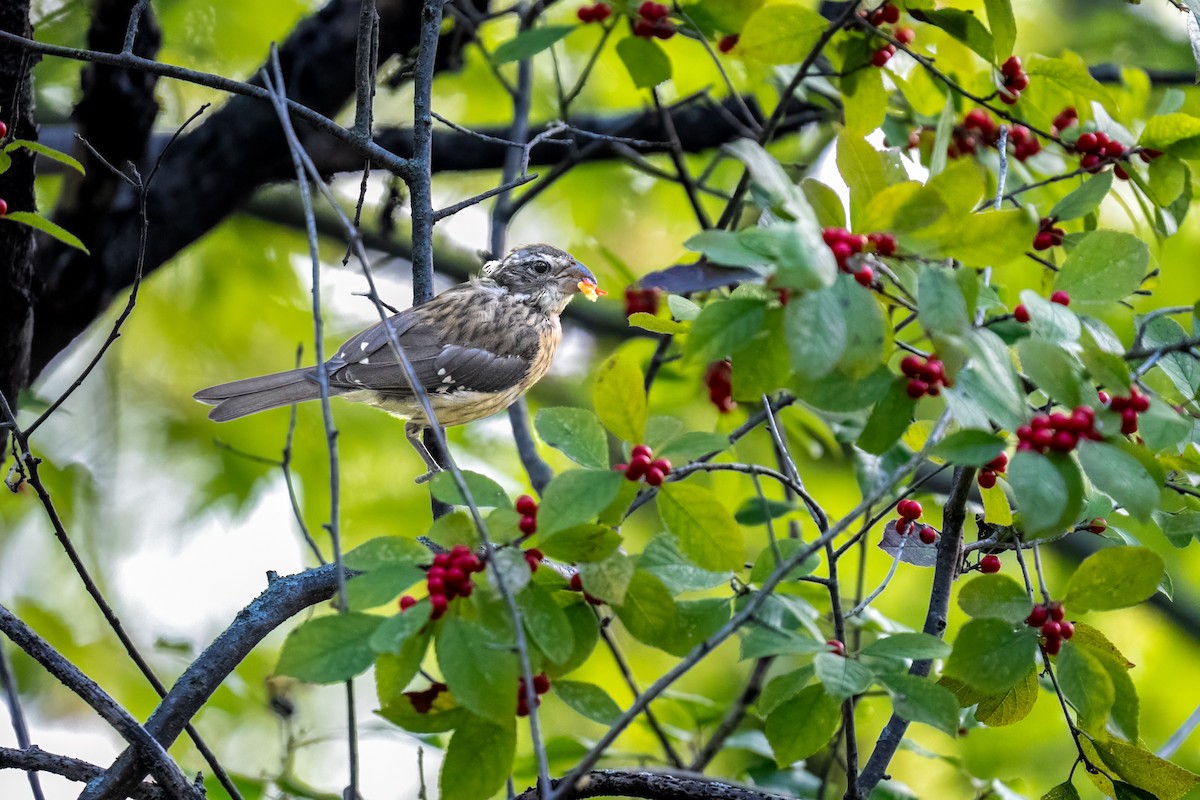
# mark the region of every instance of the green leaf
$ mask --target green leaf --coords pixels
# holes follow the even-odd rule
[[[884,191],[889,185],[903,181],[907,175],[897,161],[892,161],[862,138],[843,134],[838,137],[836,148],[836,161],[838,169],[850,192],[851,219],[857,219],[862,215],[874,196]]]
[[[805,291],[811,291],[830,285],[838,273],[837,266],[831,252],[821,239],[821,232],[802,193],[789,184],[790,191],[773,206],[781,214],[797,217],[793,221],[743,229],[737,235],[744,245],[763,254],[764,260],[776,265],[773,285]]]
[[[1104,741],[1094,741],[1094,745],[1105,763],[1127,782],[1137,787],[1148,791],[1161,800],[1178,800],[1200,784],[1200,777],[1139,747],[1110,738]]]
[[[797,538],[778,539],[774,548],[769,546],[762,549],[754,562],[750,576],[750,583],[761,585],[780,565],[780,561],[776,559],[776,549],[782,561],[790,561],[800,550],[810,548],[809,544]],[[818,552],[813,552],[796,566],[789,570],[784,580],[794,580],[812,573],[822,561]]]
[[[985,5],[989,25],[993,38],[995,56],[997,61],[1002,61],[1012,54],[1017,31],[1010,0],[985,0]]]
[[[733,517],[710,490],[690,483],[670,483],[662,485],[657,498],[657,506],[664,525],[676,538],[683,553],[697,565],[706,570],[719,571],[740,569],[745,561],[745,542],[741,531]]]
[[[882,455],[896,443],[907,429],[913,418],[915,402],[907,393],[907,379],[898,377],[892,383],[888,391],[875,405],[857,442],[858,447],[869,454]]]
[[[893,707],[897,715],[910,721],[927,724],[952,737],[957,736],[959,725],[959,703],[952,692],[928,679],[904,673],[879,675],[879,681],[891,691]]]
[[[383,617],[354,612],[311,618],[293,629],[285,640],[276,669],[276,674],[290,676],[309,683],[328,684],[347,680],[365,671],[375,661],[375,653],[368,642],[378,625],[383,621]]]
[[[1022,369],[1035,385],[1059,403],[1068,407],[1074,407],[1084,402],[1084,381],[1081,365],[1060,343],[1048,341],[1036,335],[1025,338],[1018,344],[1017,349]],[[1090,384],[1087,392],[1093,392]]]
[[[791,671],[772,678],[765,687],[756,704],[759,714],[768,715],[774,711],[779,705],[795,696],[807,685],[815,673],[814,668],[810,665],[804,665]]]
[[[995,48],[992,35],[973,13],[956,9],[943,9],[938,11],[929,10],[920,12],[919,18],[936,26],[965,44],[985,60],[990,62],[995,60]]]
[[[650,39],[629,36],[617,42],[616,51],[624,64],[635,86],[640,89],[650,89],[672,78],[672,66],[669,56],[658,43]]]
[[[1079,317],[1067,307],[1053,303],[1031,290],[1023,290],[1020,295],[1021,302],[1025,305],[1030,315],[1029,330],[1042,340],[1059,343],[1072,343],[1081,339],[1083,324]],[[1120,347],[1118,355],[1123,356],[1124,349]]]
[[[414,540],[396,536],[383,536],[369,540],[343,555],[343,565],[350,570],[366,571],[389,567],[424,564],[432,562],[432,554],[425,546]]]
[[[729,436],[720,433],[701,431],[690,431],[671,439],[656,453],[657,457],[666,458],[677,462],[690,461],[701,456],[718,453],[726,449],[730,446]]]
[[[735,298],[715,302],[705,307],[699,317],[694,321],[684,349],[687,357],[703,364],[729,356],[762,329],[766,307],[761,301]]]
[[[424,578],[425,574],[423,570],[412,564],[383,567],[352,577],[347,584],[347,605],[350,610],[359,611],[378,607],[395,599],[403,591]]]
[[[947,436],[933,448],[933,454],[951,463],[968,466],[984,467],[1004,451],[1005,439],[988,431],[965,429],[953,433]]]
[[[1055,289],[1069,292],[1073,304],[1091,304],[1113,302],[1124,299],[1137,289],[1146,273],[1149,262],[1149,250],[1145,242],[1130,233],[1106,230],[1097,230],[1083,235],[1064,261],[1055,281]]]
[[[1160,150],[1183,159],[1193,159],[1200,158],[1200,118],[1181,113],[1152,116],[1148,119],[1138,143],[1143,147]]]
[[[631,443],[640,443],[645,436],[646,416],[646,402],[644,388],[644,377],[641,370],[628,352],[618,352],[603,363],[598,371],[593,393],[594,408],[603,425],[618,438]]]
[[[684,242],[684,246],[690,251],[703,253],[708,260],[720,265],[735,267],[751,267],[764,264],[767,260],[767,255],[750,247],[734,232],[715,229],[709,229],[694,235]]]
[[[1113,182],[1113,172],[1107,171],[1083,179],[1082,183],[1057,202],[1051,210],[1049,216],[1059,221],[1068,221],[1084,217],[1095,212],[1110,190]]]
[[[1150,474],[1140,460],[1119,447],[1105,442],[1085,440],[1080,442],[1076,452],[1085,473],[1096,487],[1110,496],[1138,519],[1145,521],[1158,506],[1161,481]]]
[[[19,211],[11,211],[0,219],[26,225],[42,232],[69,246],[77,249],[90,256],[90,252],[80,239],[57,224],[33,212]]]
[[[807,655],[827,652],[830,648],[825,642],[784,630],[762,626],[753,628],[741,639],[740,660],[746,660],[778,655],[797,654]]]
[[[1154,595],[1163,576],[1164,566],[1162,558],[1152,550],[1142,547],[1121,546],[1104,549],[1090,555],[1082,562],[1070,579],[1065,604],[1074,611],[1111,610],[1132,606],[1142,602]]]
[[[747,19],[740,33],[737,51],[738,55],[744,58],[769,64],[795,64],[801,61],[829,26],[828,20],[809,8],[794,4],[765,4]]]
[[[874,681],[874,673],[867,667],[855,660],[829,652],[823,652],[816,655],[813,662],[816,676],[830,696],[842,700],[866,691]]]
[[[456,699],[472,713],[496,723],[505,723],[515,716],[519,667],[511,641],[502,641],[500,633],[479,622],[467,619],[457,613],[451,613],[444,618],[437,633],[436,641],[437,661],[445,681]]]
[[[4,146],[4,153],[12,153],[15,149],[23,148],[62,164],[76,171],[81,175],[85,174],[85,169],[79,161],[67,154],[39,142],[23,139],[14,139]]]
[[[1042,796],[1041,800],[1080,800],[1080,796],[1078,791],[1069,780],[1068,781],[1058,785],[1047,792]]]
[[[505,783],[512,770],[516,747],[516,717],[495,721],[476,718],[458,727],[451,737],[441,768],[439,783],[439,797],[443,800],[486,800],[496,793]],[[511,692],[515,704],[516,689]]]
[[[981,618],[968,621],[960,630],[953,645],[953,651],[945,663],[944,673],[988,694],[998,694],[1013,686],[1024,677],[1033,661],[1038,635],[1033,629],[1014,630],[1010,624],[998,619]]]
[[[808,380],[818,380],[838,366],[848,377],[857,378],[866,375],[878,368],[884,354],[885,334],[882,314],[871,292],[866,292],[848,275],[840,275],[832,286],[809,293],[787,305],[784,317],[784,329],[793,368]]]
[[[876,69],[861,69],[844,76],[841,83],[843,103],[843,114],[847,135],[865,136],[871,133],[883,124],[887,109],[888,93],[884,86],[882,70]]]
[[[618,605],[624,601],[626,591],[635,570],[634,561],[628,556],[618,551],[601,561],[579,565],[579,571],[584,589],[593,596],[613,605]]]
[[[548,674],[554,677],[571,673],[587,660],[599,639],[599,631],[598,622],[590,604],[581,599],[562,608],[571,627],[573,645],[571,655],[562,662],[546,664]]]
[[[484,475],[463,469],[461,473],[476,506],[482,508],[490,507],[511,508],[512,504],[503,488],[494,480]],[[430,482],[431,492],[436,499],[451,505],[467,505],[451,472],[447,470],[436,473]]]
[[[814,178],[804,178],[801,182],[800,186],[814,212],[817,222],[822,228],[846,226],[845,210],[840,197],[832,188]]]
[[[999,574],[989,574],[976,577],[966,582],[959,593],[958,603],[964,612],[973,617],[1001,619],[1013,624],[1020,624],[1032,611],[1032,604],[1024,589],[1018,582],[1007,576]]]
[[[538,531],[546,537],[575,526],[594,521],[616,497],[625,479],[622,473],[609,470],[569,470],[556,476],[545,489],[538,511]]]
[[[429,623],[432,608],[428,602],[421,602],[404,611],[386,618],[377,626],[369,640],[369,645],[375,653],[398,653],[404,643],[418,634]]]
[[[1147,187],[1152,200],[1159,206],[1164,207],[1170,206],[1184,191],[1187,179],[1187,169],[1181,160],[1173,156],[1165,155],[1156,159],[1149,164]]]
[[[521,609],[525,627],[533,641],[552,662],[561,663],[570,657],[574,647],[573,636],[569,620],[550,592],[532,581],[516,598]]]
[[[1024,677],[1011,688],[1000,694],[984,696],[978,700],[975,716],[978,721],[990,727],[1000,727],[1017,723],[1024,719],[1030,713],[1038,698],[1040,691],[1037,678],[1038,673],[1035,665],[1031,664]]]
[[[588,410],[575,408],[543,408],[538,411],[535,420],[535,427],[540,437],[550,446],[562,452],[574,461],[586,467],[604,469],[609,466],[606,434],[598,417]]]
[[[1200,363],[1187,352],[1174,352],[1165,355],[1158,360],[1158,365],[1185,399],[1192,399],[1200,388]],[[1166,317],[1160,317],[1146,324],[1142,343],[1144,347],[1159,348],[1177,344],[1188,339],[1188,335],[1178,323]]]
[[[774,500],[763,497],[748,497],[734,513],[735,521],[742,526],[752,526],[765,525],[768,521],[780,518],[789,514],[796,510],[796,505],[790,502]]]
[[[862,655],[882,656],[907,659],[928,659],[943,658],[950,654],[951,646],[946,642],[932,635],[918,632],[902,632],[878,639],[862,649]]]
[[[951,271],[943,267],[927,265],[920,270],[918,282],[919,321],[932,334],[955,335],[960,334],[968,328],[971,323],[965,299]]]
[[[539,536],[538,546],[548,557],[566,562],[590,562],[603,560],[615,551],[621,543],[621,537],[611,528],[605,525],[593,524],[585,524],[562,530],[548,536]]]
[[[1029,451],[1016,453],[1009,466],[1008,479],[1014,493],[1018,509],[1022,516],[1022,526],[1027,537],[1036,538],[1061,532],[1074,524],[1082,508],[1083,498],[1082,476],[1072,460],[1067,456],[1056,454],[1048,456]]]
[[[553,691],[567,706],[586,718],[605,725],[612,725],[621,716],[621,707],[600,687],[590,683],[560,680],[553,682]]]
[[[708,589],[724,584],[728,581],[728,571],[714,572],[702,569],[686,559],[679,551],[675,540],[670,534],[660,534],[652,539],[638,558],[637,567],[659,578],[674,596],[684,592]]]
[[[1084,63],[1034,54],[1025,61],[1024,70],[1032,78],[1040,77],[1057,84],[1067,90],[1098,101],[1111,108],[1116,106],[1114,98],[1107,88],[1092,77]]]
[[[671,335],[688,333],[691,329],[688,324],[656,316],[646,312],[635,312],[627,317],[627,321],[631,327],[635,327],[655,333]]]
[[[1093,655],[1067,641],[1055,661],[1059,685],[1065,697],[1078,711],[1083,724],[1087,729],[1098,731],[1103,729],[1115,697],[1113,685],[1108,673]]]
[[[427,632],[409,637],[399,644],[394,653],[381,653],[376,660],[375,669],[375,680],[378,697],[381,704],[385,706],[395,701],[403,703],[411,708],[411,701],[402,694],[417,673],[420,667],[427,648],[430,636]],[[390,620],[385,620],[380,629],[384,627]],[[428,625],[428,611],[424,616]],[[372,647],[376,637],[372,636]]]
[[[618,618],[633,637],[639,641],[650,646],[662,648],[674,634],[679,620],[675,602],[664,584],[656,577],[642,570],[635,570],[621,602],[611,604]]]
[[[823,748],[832,737],[840,721],[840,710],[838,702],[828,695],[821,686],[814,685],[801,690],[796,696],[778,706],[767,717],[764,730],[779,766],[785,767],[798,760],[809,757]]]
[[[980,329],[973,332],[967,340],[967,348],[972,358],[967,368],[958,373],[955,386],[947,391],[957,396],[963,396],[976,404],[999,426],[1008,430],[1014,430],[1025,421],[1026,407],[1025,398],[1012,363],[1010,350],[998,336],[990,330]]]

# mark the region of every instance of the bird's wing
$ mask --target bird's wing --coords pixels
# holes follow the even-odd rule
[[[529,370],[536,348],[511,346],[506,337],[480,337],[479,314],[494,314],[500,309],[486,298],[477,297],[468,284],[440,294],[426,303],[393,316],[388,322],[395,332],[398,342],[413,365],[417,378],[427,392],[467,390],[490,392],[513,386]],[[408,381],[391,346],[384,324],[380,322],[346,342],[328,363],[331,384],[341,387],[370,389],[392,395],[412,395]],[[498,318],[493,321],[500,326],[505,322]]]

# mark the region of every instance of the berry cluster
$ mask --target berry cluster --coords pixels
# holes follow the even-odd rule
[[[531,548],[523,552],[524,558],[531,572],[536,572],[541,562],[545,557],[544,553],[539,548]]]
[[[980,571],[985,574],[993,574],[999,572],[1002,565],[999,556],[994,554],[989,554],[981,558],[979,564]]]
[[[1026,620],[1026,624],[1031,627],[1040,628],[1043,646],[1048,654],[1055,655],[1059,653],[1063,641],[1072,638],[1074,631],[1074,624],[1064,619],[1065,613],[1061,602],[1054,601],[1047,604],[1035,605]]]
[[[521,676],[518,681],[517,715],[521,717],[528,716],[530,710],[527,699],[525,678]],[[533,687],[535,692],[538,696],[535,701],[536,707],[541,705],[540,695],[544,694],[550,690],[550,680],[543,671],[533,677]]]
[[[1056,227],[1056,220],[1052,217],[1041,218],[1039,225],[1039,229],[1033,241],[1033,250],[1042,251],[1061,245],[1065,236],[1065,232],[1062,228]]]
[[[1102,436],[1095,429],[1095,412],[1090,406],[1079,406],[1070,414],[1059,412],[1035,415],[1029,424],[1020,426],[1017,430],[1018,442],[1017,450],[1043,453],[1050,451],[1065,453],[1072,451],[1081,439],[1101,440]]]
[[[1066,107],[1052,120],[1052,125],[1051,132],[1057,135],[1074,125],[1078,125],[1078,111],[1073,107]]]
[[[885,257],[895,255],[897,248],[897,242],[893,234],[880,232],[867,234],[854,234],[845,228],[835,227],[824,229],[822,235],[823,240],[833,254],[839,268],[844,272],[851,274],[860,285],[869,286],[873,279],[873,271],[870,266],[856,262],[851,265],[851,258],[868,250]]]
[[[538,510],[538,504],[531,495],[521,495],[517,500],[515,506],[517,513],[521,515],[519,526],[521,533],[526,537],[536,532],[537,526],[536,518]]]
[[[669,39],[675,35],[676,31],[674,24],[667,18],[670,13],[669,7],[664,4],[649,0],[645,0],[638,8],[638,16],[633,25],[633,34],[638,37],[649,38]]]
[[[946,376],[943,362],[934,354],[925,359],[911,354],[903,358],[900,365],[901,372],[908,378],[907,393],[912,399],[918,399],[924,395],[937,396],[941,393],[942,387],[951,385]]]
[[[737,404],[732,398],[732,368],[731,363],[728,359],[712,362],[707,369],[704,378],[704,382],[707,388],[710,401],[722,414],[729,413]]]
[[[585,23],[602,22],[612,14],[612,8],[604,2],[597,2],[594,4],[581,7],[577,10],[577,16],[579,20]]]
[[[1005,472],[1008,464],[1008,457],[1006,453],[1002,453],[993,459],[978,473],[977,480],[978,484],[981,488],[988,489],[993,488],[997,481],[997,474],[1001,474]]]
[[[569,581],[569,590],[583,593],[584,599],[590,604],[597,606],[602,605],[604,601],[592,595],[584,590],[580,574],[576,572],[571,577]]]
[[[1064,306],[1070,306],[1070,297],[1069,293],[1063,290],[1057,290],[1050,295],[1050,302]],[[1027,308],[1023,303],[1017,305],[1014,309],[1013,316],[1016,321],[1024,324],[1030,322],[1030,316]]]
[[[661,458],[656,460],[652,460],[652,449],[643,444],[632,447],[630,460],[628,464],[620,464],[613,466],[615,470],[624,472],[628,480],[633,481],[644,479],[648,485],[656,487],[661,485],[666,475],[670,473],[672,466],[669,460]]]
[[[1122,143],[1107,136],[1104,132],[1096,131],[1081,134],[1076,141],[1075,148],[1082,156],[1080,163],[1081,168],[1090,172],[1100,172],[1106,165],[1128,158],[1128,148]],[[1117,164],[1114,169],[1114,174],[1118,179],[1129,180],[1129,175],[1123,166]]]
[[[437,620],[445,613],[451,600],[457,597],[469,597],[474,589],[470,578],[471,574],[483,571],[485,567],[471,549],[463,545],[456,545],[451,551],[436,554],[432,565],[427,572],[427,588],[432,609],[431,619]],[[418,602],[412,597],[407,595],[400,598],[399,605],[403,612]]]
[[[858,12],[860,16],[866,18],[873,25],[878,26],[897,23],[900,17],[900,9],[889,2],[882,5],[871,12],[862,9]],[[895,45],[888,43],[872,51],[870,61],[875,67],[882,67],[888,63],[897,50]],[[915,39],[915,32],[910,28],[902,27],[896,29],[893,34],[895,39],[905,45],[911,44]]]
[[[999,94],[1000,100],[1007,105],[1014,105],[1018,102],[1020,93],[1028,87],[1029,79],[1022,66],[1020,58],[1014,55],[1009,57],[1001,66],[1000,70],[1003,81]]]
[[[896,531],[904,537],[912,533],[917,533],[921,542],[925,544],[933,544],[937,539],[937,533],[935,529],[926,525],[920,526],[919,531],[916,521],[924,512],[919,502],[907,498],[899,501],[896,507],[899,517],[895,522]]]
[[[740,34],[734,33],[722,37],[718,42],[718,50],[722,53],[726,54],[732,51],[737,45],[740,39]]]
[[[1124,397],[1118,396],[1109,397],[1106,393],[1100,391],[1099,395],[1102,403],[1106,404],[1111,410],[1120,414],[1121,418],[1121,434],[1130,435],[1138,431],[1138,414],[1147,411],[1150,406],[1149,398],[1138,390],[1137,386],[1131,386],[1129,396]]]
[[[870,12],[862,10],[858,13],[867,19],[872,25],[879,26],[885,24],[893,24],[899,21],[901,12],[899,8],[890,2],[886,2]]]

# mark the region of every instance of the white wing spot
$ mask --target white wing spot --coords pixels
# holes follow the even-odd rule
[[[359,362],[364,365],[369,365],[369,358],[365,357]]]
[[[465,390],[465,386],[461,385],[459,385],[456,390],[457,391],[463,391]]]
[[[447,376],[443,378],[443,383],[446,384],[450,384],[454,382],[454,380],[452,376],[448,375]]]
[[[445,368],[440,368],[437,372],[438,377],[439,376],[444,376],[446,371]]]
[[[369,343],[368,341],[364,341],[360,343],[360,349],[364,351],[368,349]]]

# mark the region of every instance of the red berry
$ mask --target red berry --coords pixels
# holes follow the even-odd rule
[[[888,3],[880,8],[881,15],[884,22],[889,24],[893,24],[899,21],[900,15],[900,9],[896,6],[890,3]]]
[[[1103,155],[1110,158],[1119,158],[1125,154],[1126,148],[1124,144],[1116,140],[1110,140],[1105,143],[1103,150]]]
[[[466,579],[466,575],[465,571],[458,567],[452,567],[446,570],[444,582],[449,586],[460,586]]]
[[[667,459],[661,458],[652,462],[651,467],[657,469],[665,475],[671,472],[672,466],[671,462]]]
[[[901,372],[907,377],[914,378],[920,377],[923,373],[923,364],[921,360],[918,356],[910,354],[906,356],[901,360],[900,365]]]
[[[1078,121],[1078,115],[1077,110],[1073,107],[1066,107],[1055,117],[1052,123],[1054,127],[1060,131],[1065,129]]]
[[[602,21],[608,18],[612,14],[612,10],[610,6],[604,3],[598,3],[593,6],[592,15],[594,21]]]
[[[980,471],[977,478],[979,486],[986,489],[991,489],[996,485],[997,479],[996,473],[993,470],[984,468]]]
[[[515,509],[519,514],[531,516],[537,514],[538,504],[531,495],[520,495],[515,504]]]
[[[1043,251],[1049,249],[1055,245],[1054,236],[1048,231],[1039,231],[1035,236],[1033,243],[1033,249],[1037,251]]]
[[[550,680],[544,672],[533,677],[533,684],[536,694],[544,694],[550,690]]]
[[[651,448],[644,444],[638,444],[633,447],[630,454],[632,460],[642,455],[649,460],[653,454]]]
[[[846,652],[844,643],[836,639],[829,639],[826,644],[832,648],[832,653],[845,658]]]
[[[1099,145],[1099,141],[1097,135],[1091,132],[1087,132],[1080,135],[1076,141],[1075,148],[1079,153],[1090,154],[1095,153]]]
[[[1051,620],[1044,623],[1041,629],[1042,635],[1049,639],[1059,638],[1061,635],[1061,630],[1059,622]]]
[[[906,389],[908,396],[914,399],[918,399],[928,393],[930,386],[925,382],[918,379],[913,379],[908,382]]]
[[[1071,429],[1077,433],[1085,433],[1091,430],[1095,419],[1094,412],[1090,407],[1082,406],[1073,411],[1070,418]]]
[[[1041,452],[1050,447],[1054,439],[1055,431],[1045,428],[1035,430],[1030,440],[1032,445]]]
[[[894,36],[896,40],[906,45],[911,44],[915,39],[915,32],[912,28],[902,27],[896,30]]]
[[[399,600],[399,607],[401,611],[404,611],[416,604],[417,600],[413,597],[408,595],[404,595]]]
[[[626,474],[627,479],[634,481],[640,480],[650,466],[650,458],[642,453],[637,456],[630,459]]]
[[[639,289],[630,287],[625,290],[625,313],[627,317],[635,313],[645,313],[654,314],[658,311],[660,291],[656,289]]]
[[[1133,409],[1139,413],[1144,413],[1150,408],[1150,400],[1146,395],[1138,393],[1136,387],[1131,389],[1131,404]]]
[[[536,571],[545,555],[538,548],[531,548],[528,550],[524,551],[524,557],[531,571]]]
[[[873,270],[868,266],[862,266],[858,272],[854,273],[854,280],[862,286],[870,288],[873,280]]]
[[[896,252],[897,244],[895,236],[889,233],[877,233],[868,235],[868,240],[873,244],[877,253],[882,256],[891,256]]]
[[[571,591],[582,592],[583,590],[582,581],[580,573],[576,572],[571,575],[568,586]]]
[[[1021,72],[1010,78],[1007,78],[1004,83],[1005,87],[1015,92],[1020,92],[1025,90],[1029,84],[1029,79],[1027,73]]]
[[[431,595],[444,595],[446,592],[446,584],[443,578],[429,578],[427,581],[427,589]]]
[[[1059,638],[1054,638],[1052,639],[1048,639],[1043,646],[1047,654],[1052,655],[1057,655],[1061,649],[1063,639]]]
[[[1000,571],[1001,567],[1001,561],[998,555],[991,554],[983,557],[980,562],[980,568],[983,573],[988,574],[992,574]]]
[[[576,13],[578,18],[581,22],[588,23],[592,22],[594,18],[593,15],[593,10],[591,6],[583,6],[578,8]]]
[[[430,575],[434,575],[434,570],[447,567],[450,565],[452,557],[449,552],[435,554],[433,566],[430,570]]]
[[[885,48],[881,48],[874,51],[871,55],[870,61],[873,66],[882,68],[884,66],[890,61],[892,54]]]
[[[535,517],[531,515],[526,515],[521,517],[519,524],[519,529],[521,533],[527,536],[531,535],[536,532],[537,526],[537,522]]]
[[[1129,174],[1122,165],[1118,164],[1114,168],[1113,172],[1115,177],[1121,180],[1126,181],[1130,180]]]
[[[1008,462],[1008,458],[1007,454],[1002,452],[988,463],[987,467],[995,472],[1002,473],[1006,470]]]
[[[672,38],[676,32],[675,26],[668,21],[659,20],[654,23],[653,35],[657,38],[664,40]]]
[[[1091,172],[1098,172],[1102,161],[1100,156],[1094,153],[1090,153],[1081,157],[1080,167],[1085,170]]]
[[[0,139],[1,139],[7,136],[8,129],[6,123],[0,120]]]
[[[1149,163],[1163,155],[1163,151],[1147,148],[1141,150],[1138,154],[1139,156],[1144,162]]]
[[[1054,601],[1049,604],[1048,612],[1049,611],[1050,618],[1056,622],[1060,622],[1064,619],[1065,613],[1063,605],[1060,601]]]
[[[645,476],[645,480],[648,485],[654,487],[660,486],[662,484],[664,477],[664,473],[656,467],[651,466],[647,471]]]
[[[635,21],[633,28],[633,32],[634,36],[642,38],[652,38],[654,35],[655,27],[653,22],[644,18],[640,18]]]
[[[1063,640],[1069,640],[1074,635],[1074,624],[1068,621],[1059,622],[1060,635]]]
[[[920,532],[919,537],[921,542],[927,545],[933,544],[937,538],[937,533],[932,527],[926,526]]]
[[[1007,77],[1015,76],[1023,72],[1021,59],[1017,56],[1013,55],[1008,58],[1001,66],[1001,73]]]
[[[906,497],[897,504],[897,511],[901,516],[911,520],[919,518],[923,514],[923,509],[920,503]]]
[[[1106,392],[1100,389],[1097,394],[1100,403],[1106,405],[1111,401],[1111,396]]]
[[[1034,606],[1030,614],[1026,619],[1026,624],[1032,627],[1040,627],[1047,622],[1049,615],[1047,608],[1043,605],[1038,605]]]
[[[1069,306],[1070,302],[1070,297],[1069,293],[1063,290],[1057,290],[1051,294],[1050,299],[1051,303],[1059,304],[1065,306]]]
[[[669,9],[666,5],[650,0],[645,0],[639,7],[638,11],[639,15],[651,20],[659,20],[669,15]]]
[[[1020,323],[1029,323],[1030,317],[1028,310],[1023,304],[1020,304],[1015,307],[1013,314],[1015,319]]]
[[[853,253],[851,245],[845,241],[837,241],[829,246],[831,251],[835,258],[835,260],[839,267],[845,268],[847,261]]]
[[[1121,413],[1121,433],[1125,435],[1130,435],[1138,431],[1138,425],[1137,412],[1132,408],[1125,408]]]
[[[1015,105],[1019,100],[1020,93],[1014,90],[1010,91],[1006,89],[1002,89],[999,93],[999,98],[1005,105]]]
[[[718,50],[723,53],[728,53],[734,49],[738,43],[740,35],[736,33],[723,36],[718,43]]]
[[[442,594],[431,594],[429,599],[433,612],[434,617],[440,617],[446,610],[449,602],[447,597]]]
[[[1078,437],[1075,433],[1065,430],[1057,430],[1053,435],[1050,444],[1050,448],[1057,452],[1069,452],[1074,449],[1078,442]]]
[[[906,535],[909,533],[909,529],[913,524],[911,520],[902,517],[895,520],[895,530],[901,535]]]

